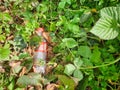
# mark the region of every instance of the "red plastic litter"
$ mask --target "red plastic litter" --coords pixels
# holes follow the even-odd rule
[[[42,28],[37,28],[35,32],[37,33],[37,35],[42,37],[42,41],[39,46],[35,52],[33,57],[34,59],[33,64],[34,62],[33,68],[34,72],[39,73],[45,73],[46,64],[47,54],[47,42],[45,38],[44,38],[42,34],[44,31],[44,29]],[[41,63],[42,61],[42,65]]]

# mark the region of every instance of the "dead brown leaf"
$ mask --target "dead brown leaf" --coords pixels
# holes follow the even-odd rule
[[[17,66],[20,66],[21,62],[19,61],[11,61],[10,63],[9,61],[9,66],[11,66],[13,68]]]
[[[46,42],[51,43],[51,39],[50,34],[49,32],[43,32],[43,37],[48,41]]]
[[[46,90],[58,90],[59,85],[52,83],[53,84],[48,84],[46,88]]]
[[[34,86],[30,85],[28,85],[27,88],[23,89],[26,90],[43,90],[41,86],[39,85]]]
[[[36,85],[35,88],[35,90],[43,90],[41,86],[40,85]]]
[[[27,71],[26,67],[23,67],[21,72],[20,72],[19,76],[23,76],[26,72]]]
[[[29,85],[23,90],[34,90],[34,86],[30,85]]]
[[[5,71],[5,70],[1,64],[0,66],[0,73],[4,73]]]
[[[12,35],[8,37],[7,36],[7,40],[11,40],[15,37]]]
[[[47,53],[48,53],[47,58],[48,61],[51,60],[49,59],[54,57],[53,48],[54,47],[48,46]]]
[[[31,55],[33,55],[33,51],[32,47],[29,46],[27,52]]]
[[[46,70],[45,74],[51,73],[53,69],[57,66],[57,63],[52,64],[54,65],[48,65],[46,66]]]
[[[2,12],[6,10],[5,6],[0,6],[0,11]]]

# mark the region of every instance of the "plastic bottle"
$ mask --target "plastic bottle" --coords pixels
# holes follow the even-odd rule
[[[33,58],[34,58],[33,61],[34,59],[33,64],[34,62],[33,68],[34,72],[39,73],[45,73],[46,64],[47,52],[47,42],[42,35],[42,34],[44,31],[44,29],[42,28],[38,28],[36,31],[37,35],[42,37],[42,41],[39,46],[35,52]]]

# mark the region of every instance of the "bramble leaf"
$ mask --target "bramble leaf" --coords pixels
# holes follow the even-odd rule
[[[70,78],[64,75],[58,75],[58,80],[60,80],[61,84],[62,82],[65,87],[65,90],[75,90],[75,82]]]
[[[83,63],[83,61],[81,59],[77,58],[75,58],[74,63],[74,65],[78,68],[80,68]]]
[[[86,58],[90,58],[91,56],[91,51],[89,47],[87,46],[80,46],[78,50],[78,54],[79,54],[84,57]]]
[[[79,79],[79,81],[83,79],[83,75],[81,71],[78,69],[77,68],[74,72],[73,77],[74,75],[74,77]]]
[[[65,45],[69,48],[73,48],[77,46],[79,44],[72,38],[65,38],[62,40],[64,44]]]
[[[75,68],[76,67],[72,64],[67,64],[65,67],[64,73],[68,75],[70,75],[74,72]]]

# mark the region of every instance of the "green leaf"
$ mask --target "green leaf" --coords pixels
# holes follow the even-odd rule
[[[78,84],[76,88],[76,90],[86,90],[87,85],[88,87],[89,76],[88,74],[88,76],[84,76],[84,77]]]
[[[34,46],[38,45],[41,40],[41,37],[37,36],[33,36],[30,41],[30,45],[32,46],[36,45]]]
[[[75,34],[80,33],[80,30],[79,25],[74,24],[70,23],[69,25],[68,23],[68,27],[71,32]]]
[[[93,65],[91,61],[88,59],[84,58],[82,59],[83,61],[83,66],[86,67],[92,67]]]
[[[83,5],[86,0],[80,0],[80,3]]]
[[[65,1],[69,4],[71,4],[71,0],[63,0]]]
[[[10,13],[1,13],[0,11],[0,19],[7,21],[13,20],[12,19],[12,17],[8,14]]]
[[[1,85],[0,90],[4,90],[4,89]]]
[[[31,56],[27,53],[25,51],[24,53],[20,53],[19,58],[19,59],[23,59]]]
[[[59,2],[58,8],[64,9],[62,8],[64,8],[66,3],[71,4],[71,0],[61,0],[60,4]]]
[[[34,83],[32,80],[32,79],[27,76],[23,75],[25,76],[22,76],[18,79],[17,84],[22,87],[24,87],[30,84],[31,82],[32,81],[32,83],[37,84],[36,80]]]
[[[47,12],[49,9],[46,4],[41,4],[42,8],[41,6],[40,8],[42,12],[43,13]]]
[[[78,54],[80,54],[82,56],[86,58],[90,58],[91,56],[91,51],[89,47],[87,46],[80,46],[78,49]]]
[[[8,90],[14,90],[15,83],[14,79],[8,86]]]
[[[56,31],[56,23],[52,22],[50,24],[50,31]]]
[[[65,38],[62,40],[64,44],[65,45],[69,48],[73,48],[77,46],[79,44],[72,38]]]
[[[58,6],[58,8],[59,8],[63,9],[65,6],[66,2],[62,1],[61,1]]]
[[[98,48],[99,47],[95,47],[91,56],[91,59],[90,60],[94,63],[99,63],[101,58],[101,53]]]
[[[9,57],[10,53],[10,49],[8,48],[0,48],[0,60],[4,59],[8,57]]]
[[[24,88],[17,88],[14,90],[24,90]]]
[[[102,9],[101,8],[100,15],[101,13],[101,17],[105,18],[103,17],[110,17],[114,19],[119,22],[120,25],[120,16],[119,18],[120,12],[120,7],[107,7]]]
[[[113,19],[109,17],[104,18],[106,17],[102,18],[100,18],[90,32],[102,39],[107,40],[113,39],[117,37],[118,35],[118,31],[117,22]]]
[[[70,75],[74,72],[75,68],[76,67],[72,64],[69,64],[65,65],[65,68],[64,73],[68,75]]]
[[[77,68],[74,72],[73,77],[74,75],[74,77],[79,79],[79,81],[83,79],[83,75],[81,71],[78,69]]]
[[[19,78],[18,77],[17,84],[18,85],[21,87],[26,87],[28,85],[35,85],[39,84],[40,78],[41,80],[41,75],[36,73],[31,73],[28,75],[24,75]]]
[[[76,24],[80,22],[80,20],[79,16],[75,15],[77,16],[73,16],[75,17],[69,22],[73,23],[77,23]]]
[[[9,48],[10,46],[10,44],[6,43],[4,46],[4,48]]]
[[[26,69],[26,72],[29,72],[31,69],[33,65],[32,59],[26,59],[28,60],[24,60],[24,61],[21,65],[26,67],[27,71]]]
[[[6,37],[4,36],[6,35],[0,35],[0,42],[4,42]]]
[[[115,49],[118,49],[112,46],[114,45],[110,45],[109,48],[108,52],[109,51],[110,53],[114,53],[118,50]]]
[[[108,40],[116,38],[118,36],[118,32],[120,23],[120,16],[119,18],[120,12],[120,7],[107,7],[102,9],[101,8],[100,15],[101,13],[101,17],[97,22],[90,32],[94,34],[100,38],[106,40]]]
[[[21,71],[22,67],[23,66],[17,65],[19,66],[16,66],[12,68],[12,71],[15,75],[15,73],[19,73]]]
[[[74,63],[74,64],[78,69],[82,66],[83,62],[80,58],[75,58]]]
[[[61,83],[63,83],[64,87],[65,85],[65,90],[75,90],[75,82],[70,78],[64,75],[58,75],[58,81],[59,79]],[[61,84],[61,85],[62,85],[62,84]]]
[[[80,18],[80,23],[84,23],[84,22],[88,21],[88,20],[92,15],[92,13],[90,11],[88,12],[83,13],[81,17]]]

